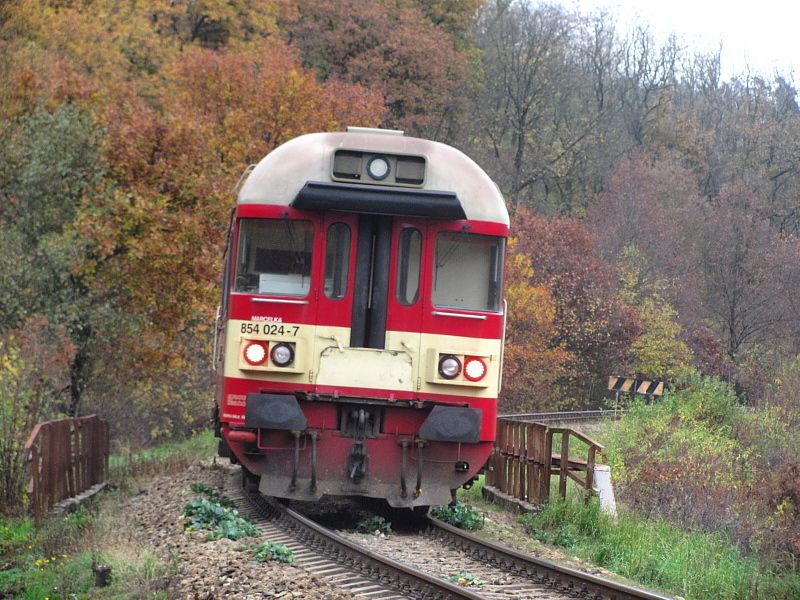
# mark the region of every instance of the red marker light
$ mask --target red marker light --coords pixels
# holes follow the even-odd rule
[[[464,363],[464,377],[468,380],[474,382],[480,381],[487,374],[487,367],[483,359],[476,357],[466,357]]]
[[[254,341],[249,341],[244,349],[244,357],[247,363],[254,366],[263,365],[266,361],[268,354],[268,345],[266,342]]]

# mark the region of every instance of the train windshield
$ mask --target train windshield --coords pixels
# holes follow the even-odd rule
[[[433,291],[433,303],[437,307],[496,312],[500,311],[502,272],[502,262],[504,254],[504,239],[492,236],[451,232],[441,232],[437,238],[435,256]]]
[[[307,221],[256,219],[243,219],[240,224],[236,274],[234,290],[238,292],[275,295],[298,296],[305,296],[310,288],[311,265],[313,241],[313,225]]]

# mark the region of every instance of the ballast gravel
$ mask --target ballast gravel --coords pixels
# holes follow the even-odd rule
[[[204,483],[219,491],[225,488],[226,479],[240,476],[237,468],[210,462],[190,467],[182,474],[159,477],[149,481],[136,496],[130,498],[122,508],[130,512],[139,534],[166,563],[175,565],[166,592],[168,599],[213,600],[225,598],[251,600],[266,598],[337,600],[353,599],[353,595],[294,565],[272,562],[257,562],[252,557],[252,548],[268,539],[264,535],[235,541],[224,539],[206,542],[207,532],[185,532],[181,515],[186,504],[198,496],[189,490],[192,483]]]

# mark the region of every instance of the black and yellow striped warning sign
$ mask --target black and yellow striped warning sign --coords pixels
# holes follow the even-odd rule
[[[644,380],[640,379],[609,376],[608,390],[618,392],[625,392],[656,396],[663,396],[664,382]]]

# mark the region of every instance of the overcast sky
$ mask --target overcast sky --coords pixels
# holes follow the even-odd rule
[[[560,0],[561,4],[584,13],[591,13],[603,8],[616,15],[621,34],[628,30],[637,22],[648,24],[656,39],[662,40],[674,31],[683,46],[692,51],[713,52],[722,49],[722,71],[724,79],[747,72],[773,78],[776,70],[795,83],[800,83],[800,2],[796,0],[761,0],[744,2],[737,0]]]

